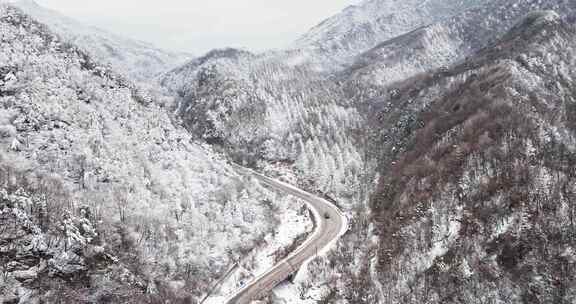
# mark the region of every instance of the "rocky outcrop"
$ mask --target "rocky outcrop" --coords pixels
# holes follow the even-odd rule
[[[105,269],[117,261],[116,259],[105,252],[102,247],[96,246],[94,241],[97,236],[93,225],[88,217],[88,208],[81,208],[77,216],[67,213],[57,221],[47,218],[45,199],[41,197],[35,197],[21,190],[14,193],[9,193],[5,190],[0,190],[0,264],[1,278],[0,297],[9,302],[18,300],[22,303],[37,302],[44,292],[49,292],[41,287],[49,281],[53,283],[59,281],[63,284],[85,278],[92,272]]]

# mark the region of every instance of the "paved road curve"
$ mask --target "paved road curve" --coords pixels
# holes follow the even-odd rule
[[[314,215],[316,222],[316,228],[312,235],[297,249],[271,269],[245,286],[234,295],[231,299],[227,301],[227,304],[247,304],[262,297],[267,294],[277,285],[284,280],[305,262],[313,257],[336,241],[346,230],[347,226],[347,222],[346,218],[337,207],[328,201],[287,184],[267,177],[256,172],[239,166],[235,166],[240,172],[254,177],[264,184],[279,191],[295,196],[305,201]]]

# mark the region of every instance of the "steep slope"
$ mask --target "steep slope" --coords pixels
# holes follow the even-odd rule
[[[40,6],[33,0],[22,0],[12,4],[17,6],[40,22],[46,24],[54,32],[69,42],[82,48],[98,61],[109,64],[116,70],[136,80],[146,81],[183,63],[192,57],[188,54],[172,52],[159,49],[147,43],[128,39],[81,23],[52,10]]]
[[[12,6],[0,4],[0,301],[30,303],[40,300],[50,303],[140,303],[197,299],[206,294],[213,281],[254,248],[272,228],[284,209],[295,204],[251,183],[244,183],[229,166],[208,148],[194,142],[184,129],[176,126],[162,108],[138,92],[129,82],[94,61],[78,47],[65,42],[41,24]],[[250,271],[251,261],[243,261],[243,266]]]
[[[433,69],[454,64],[498,38],[515,23],[529,12],[535,10],[549,9],[557,11],[564,16],[568,15],[576,11],[576,4],[571,1],[556,0],[546,1],[531,0],[501,1],[486,1],[474,7],[460,12],[456,15],[390,40],[384,41],[374,48],[360,55],[350,69],[341,73],[354,84],[384,86]]]
[[[276,56],[256,55],[232,49],[214,51],[166,75],[161,83],[181,96],[176,111],[189,131],[204,140],[221,148],[238,161],[254,166],[263,162],[289,165],[300,171],[304,179],[314,180],[318,183],[315,188],[338,193],[351,192],[347,187],[356,182],[361,157],[355,147],[355,138],[350,135],[359,125],[360,118],[356,110],[345,100],[339,87],[323,75],[301,66],[288,66]]]
[[[576,190],[575,186],[576,146],[575,110],[576,74],[576,29],[552,11],[531,14],[496,42],[453,68],[421,75],[397,85],[390,96],[378,102],[381,110],[372,118],[381,153],[380,184],[372,202],[372,208],[375,231],[379,236],[378,261],[375,265],[379,272],[381,296],[391,303],[572,303],[576,298],[574,277],[576,234],[574,222]]]
[[[344,35],[358,26],[357,14],[368,20],[378,20],[380,26],[397,27],[396,19],[386,19],[378,16],[399,12],[419,12],[404,20],[427,21],[419,14],[429,14],[431,20],[439,20],[443,17],[458,12],[455,16],[389,40],[358,57],[352,66],[334,75],[316,71],[315,66],[309,64],[315,55],[305,50],[287,50],[256,55],[234,49],[216,50],[168,73],[161,82],[180,96],[177,112],[191,132],[210,142],[223,146],[238,159],[245,158],[249,163],[258,160],[296,162],[300,171],[330,171],[332,167],[321,161],[316,166],[304,165],[311,159],[327,158],[329,162],[347,162],[330,155],[334,152],[322,147],[338,146],[342,150],[347,150],[358,161],[365,157],[366,149],[361,149],[363,137],[359,131],[363,118],[356,111],[365,112],[364,103],[388,90],[387,85],[440,66],[453,64],[502,34],[516,20],[534,8],[554,8],[566,13],[574,11],[574,3],[560,0],[547,1],[521,0],[510,2],[492,1],[474,6],[472,1],[428,1],[424,4],[414,1],[400,3],[382,1],[367,1],[360,6],[351,8],[321,25],[302,40],[302,45],[324,44],[326,40],[341,39],[348,42],[355,51],[362,49],[363,38],[358,41]],[[403,31],[395,30],[386,34],[371,36],[373,40],[384,39]],[[321,179],[330,179],[330,173],[320,172]],[[339,56],[326,51],[325,55],[333,59]],[[344,138],[331,138],[333,133],[342,134]],[[401,27],[409,31],[417,25]],[[315,135],[310,131],[321,127]],[[311,139],[319,143],[306,144]],[[295,61],[295,56],[304,58]],[[322,33],[333,33],[326,37]]]

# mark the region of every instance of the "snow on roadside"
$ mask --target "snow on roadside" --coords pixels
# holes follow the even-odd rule
[[[243,286],[264,273],[275,265],[275,254],[279,251],[287,247],[291,246],[296,239],[303,234],[312,232],[313,228],[313,223],[310,218],[303,202],[290,196],[277,194],[273,202],[274,206],[278,208],[280,222],[278,226],[274,231],[266,236],[262,245],[253,249],[250,254],[244,257],[237,268],[233,272],[223,283],[217,294],[207,300],[205,304],[223,304],[227,298]]]
[[[314,228],[312,219],[309,214],[309,210],[315,213],[313,217],[320,217],[314,209],[310,209],[306,202],[284,194],[276,194],[273,204],[277,209],[276,213],[280,215],[280,222],[276,230],[266,236],[262,246],[254,248],[250,254],[243,258],[238,267],[223,283],[219,293],[205,303],[223,303],[242,287],[251,282],[275,266],[279,258],[284,258],[284,256],[277,256],[279,251],[293,245],[297,238],[306,233],[310,236]],[[311,260],[307,260],[300,268],[295,278],[295,283],[283,282],[273,290],[272,299],[281,303],[315,303],[321,300],[329,291],[326,286],[313,286],[309,284],[309,275],[307,267]],[[296,178],[292,171],[282,166],[267,165],[264,170],[266,176],[272,176],[278,181],[292,185],[296,184]],[[322,249],[319,256],[324,256],[334,246],[331,244]],[[345,233],[348,227],[344,224],[341,234]],[[296,190],[301,190],[294,186],[290,186]],[[245,181],[251,183],[257,180]]]
[[[287,304],[314,304],[322,300],[326,293],[329,291],[327,287],[323,286],[315,286],[306,291],[305,296],[307,298],[303,299],[300,294],[301,294],[299,284],[283,283],[277,287],[274,291],[274,297],[281,299],[280,303]]]

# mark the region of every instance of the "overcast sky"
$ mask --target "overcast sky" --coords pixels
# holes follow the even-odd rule
[[[40,5],[54,9],[87,24],[92,25],[133,38],[151,42],[162,48],[191,52],[199,55],[211,49],[229,46],[246,48],[255,51],[283,47],[324,19],[339,12],[348,5],[357,4],[360,0],[154,0],[98,0],[94,1],[80,0],[36,0]]]

